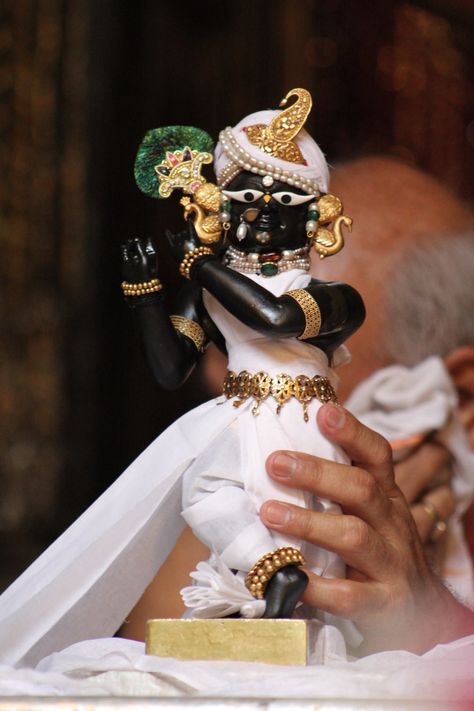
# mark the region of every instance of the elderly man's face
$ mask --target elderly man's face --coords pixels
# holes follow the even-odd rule
[[[365,323],[349,340],[347,344],[352,354],[352,362],[340,369],[340,401],[344,401],[355,386],[377,369],[392,363],[385,349],[385,335],[390,326],[385,319],[385,301],[391,287],[391,275],[399,259],[410,245],[449,232],[461,231],[471,224],[472,216],[454,196],[425,174],[388,158],[365,158],[333,170],[330,191],[342,199],[345,214],[354,218],[353,231],[347,237],[344,249],[334,257],[321,260],[314,254],[311,273],[318,279],[344,281],[355,287],[364,299],[367,315]]]

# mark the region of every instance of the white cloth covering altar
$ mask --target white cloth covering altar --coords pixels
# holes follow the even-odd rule
[[[316,666],[296,667],[234,662],[187,662],[144,655],[142,643],[118,639],[98,639],[76,644],[43,660],[35,669],[15,669],[0,665],[0,695],[4,697],[18,695],[34,697],[49,696],[87,696],[142,697],[194,699],[198,702],[199,698],[221,699],[226,709],[232,699],[256,698],[262,700],[286,699],[295,702],[299,700],[335,700],[330,709],[364,708],[361,700],[378,700],[381,708],[386,708],[384,701],[397,700],[401,702],[396,708],[408,708],[402,700],[417,699],[421,704],[409,708],[423,708],[421,700],[436,700],[444,710],[453,709],[452,702],[474,698],[474,635],[448,645],[441,645],[422,656],[403,651],[392,651],[375,654],[358,660],[348,661],[337,629],[328,627],[324,663]],[[355,706],[339,705],[341,700],[350,700]]]

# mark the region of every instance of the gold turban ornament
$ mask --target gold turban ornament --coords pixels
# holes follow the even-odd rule
[[[297,144],[293,140],[303,127],[312,107],[312,97],[306,89],[296,88],[290,90],[280,103],[280,107],[286,106],[289,98],[296,95],[297,99],[294,104],[277,115],[269,125],[257,124],[243,128],[249,141],[265,153],[272,156],[286,161],[305,165],[306,163]]]

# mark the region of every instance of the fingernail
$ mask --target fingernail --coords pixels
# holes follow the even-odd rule
[[[278,502],[270,502],[265,505],[264,512],[264,516],[270,525],[286,525],[291,519],[292,513],[288,506]]]
[[[344,424],[346,418],[344,410],[340,407],[332,403],[325,404],[325,412],[324,410],[325,420],[326,424],[332,429],[340,429]]]
[[[276,478],[288,479],[293,477],[298,468],[298,459],[287,452],[279,452],[272,457],[272,473]]]

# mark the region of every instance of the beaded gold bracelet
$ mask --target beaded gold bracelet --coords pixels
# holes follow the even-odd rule
[[[263,599],[266,587],[272,576],[280,569],[289,565],[301,566],[305,564],[305,558],[299,550],[290,546],[278,548],[262,556],[250,570],[245,579],[245,585],[252,595],[257,599]]]
[[[200,325],[196,322],[179,315],[170,315],[171,322],[175,330],[192,340],[196,348],[199,352],[203,352],[206,341],[206,334]]]
[[[141,296],[160,291],[162,289],[162,285],[159,279],[155,278],[149,281],[138,283],[132,283],[125,281],[122,282],[121,286],[124,296]]]
[[[204,256],[214,254],[212,249],[208,247],[201,246],[186,253],[180,265],[179,270],[182,276],[190,279],[191,268],[196,260]]]

